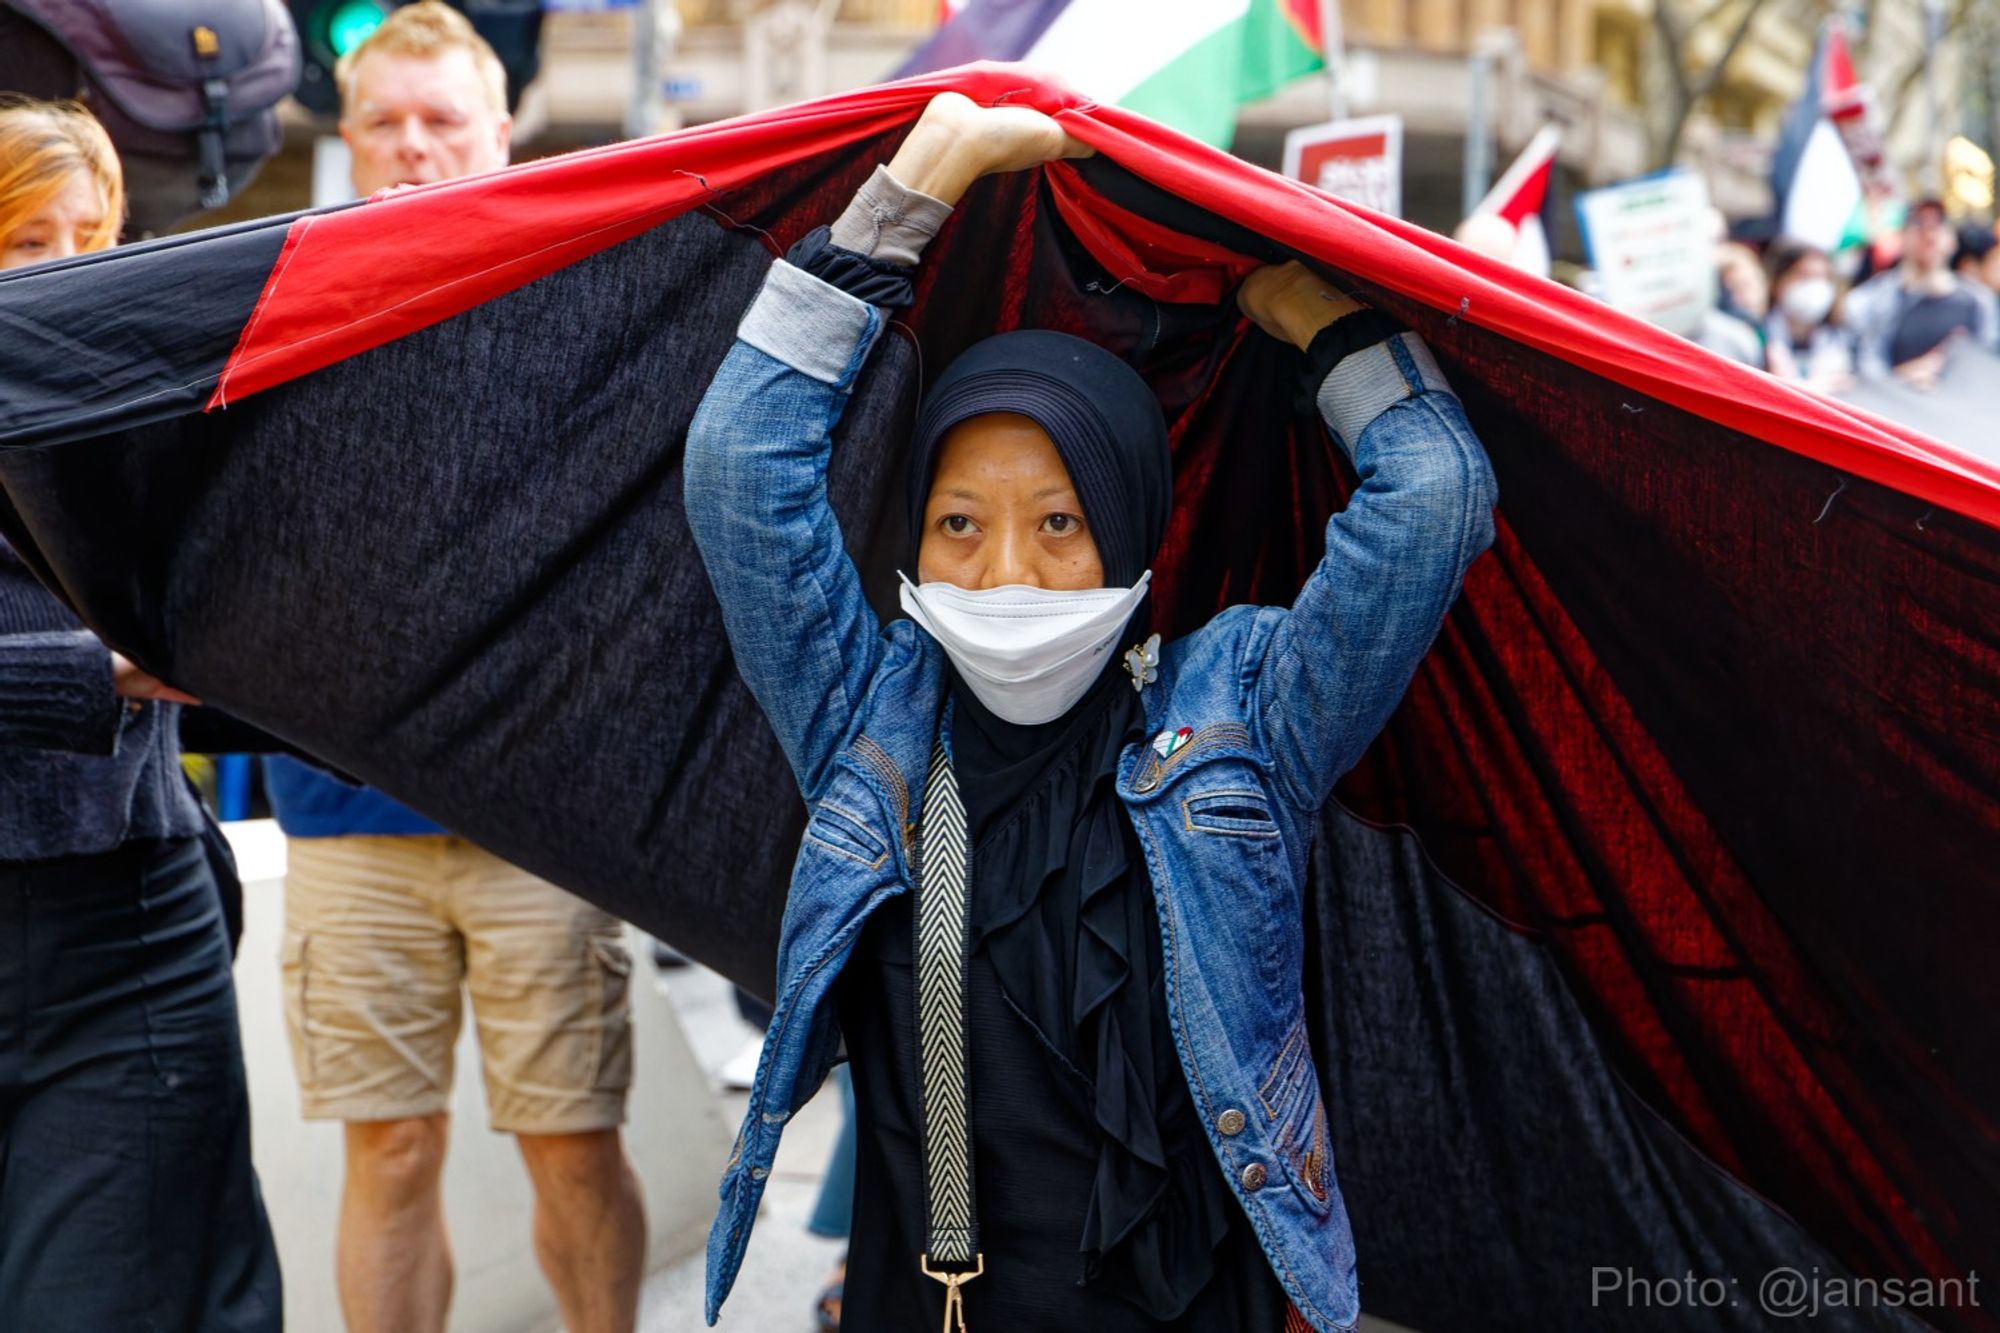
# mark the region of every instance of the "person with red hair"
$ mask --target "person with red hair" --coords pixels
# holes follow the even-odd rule
[[[110,652],[0,539],[0,1090],[0,1328],[63,1333],[142,1328],[200,1333],[262,1333],[282,1327],[278,1259],[250,1157],[248,1099],[222,899],[202,838],[205,817],[180,771],[179,706],[196,702]],[[120,166],[105,130],[78,104],[0,102],[0,270],[106,250],[116,242],[125,210]]]
[[[75,103],[53,103],[16,98],[0,100],[0,271],[108,248],[116,243],[124,216],[125,195],[119,162],[107,133],[85,108]]]

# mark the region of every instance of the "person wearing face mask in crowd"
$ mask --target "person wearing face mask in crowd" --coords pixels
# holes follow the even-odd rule
[[[1847,319],[1856,336],[1858,371],[1864,375],[1892,375],[1915,388],[1927,390],[1936,385],[1954,341],[1963,338],[1990,349],[2000,342],[2000,310],[1993,292],[1956,274],[1950,266],[1958,240],[1940,200],[1926,199],[1913,206],[1903,231],[1903,257],[1896,267],[1856,287],[1846,302]]]
[[[180,771],[179,706],[196,702],[110,652],[32,573],[20,554],[0,538],[0,1014],[0,1329],[55,1333],[148,1329],[171,1333],[275,1333],[282,1322],[279,1264],[250,1156],[249,1108],[223,904],[203,842],[204,816]],[[15,270],[110,248],[124,219],[122,172],[108,135],[81,105],[0,101],[0,269]]]
[[[1131,366],[1096,344],[1049,330],[1015,330],[973,345],[924,395],[909,452],[911,546],[901,598],[909,619],[878,625],[826,497],[831,436],[890,309],[911,304],[919,255],[976,178],[1087,153],[1048,116],[942,94],[841,217],[774,263],[688,433],[685,505],[739,664],[788,755],[812,813],[792,880],[767,1047],[710,1232],[708,1310],[712,1321],[735,1278],[784,1125],[846,1048],[856,1089],[859,1162],[842,1324],[857,1329],[1090,1329],[1096,1332],[1346,1329],[1358,1316],[1354,1245],[1336,1181],[1300,993],[1305,852],[1321,805],[1391,712],[1493,528],[1494,478],[1486,457],[1424,343],[1294,262],[1258,270],[1241,285],[1238,306],[1260,330],[1302,350],[1305,387],[1363,482],[1327,527],[1326,556],[1290,609],[1239,607],[1171,644],[1150,633],[1149,579],[1172,506],[1172,468],[1161,404]]]
[[[1823,251],[1807,245],[1782,242],[1773,248],[1770,259],[1772,303],[1764,328],[1769,371],[1781,378],[1802,382],[1821,392],[1838,392],[1852,381],[1854,365],[1852,341],[1846,330],[1834,319],[1838,294],[1829,257]]]

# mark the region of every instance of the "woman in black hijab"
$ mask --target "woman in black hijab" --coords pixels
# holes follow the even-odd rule
[[[1139,692],[1110,655],[1081,699],[1052,721],[1022,726],[994,714],[955,667],[950,674],[953,752],[972,845],[966,1028],[977,1081],[970,1112],[982,1235],[994,1266],[968,1293],[989,1328],[1281,1330],[1286,1300],[1201,1140],[1172,1043],[1161,985],[1161,940],[1143,860],[1114,790],[1119,754],[1147,737]],[[1094,546],[1099,566],[1078,587],[1131,587],[1151,568],[1171,505],[1171,459],[1161,406],[1141,377],[1109,351],[1065,334],[1037,330],[999,334],[963,353],[925,398],[910,455],[910,568],[960,587],[1063,586],[1077,559],[1046,548]],[[912,901],[903,896],[871,917],[837,999],[854,1071],[861,1136],[843,1323],[854,1329],[928,1328],[933,1284],[908,1280],[924,1234],[920,1086],[913,1044]],[[1072,523],[1033,554],[997,552],[1003,491],[1030,497],[1029,518]],[[981,552],[921,556],[919,546],[956,518],[987,528]],[[1145,640],[1148,611],[1143,603],[1115,642]]]
[[[1301,350],[1320,409],[1365,483],[1328,530],[1328,557],[1291,610],[1245,609],[1165,648],[1151,631],[1146,590],[1172,505],[1172,465],[1162,408],[1140,375],[1104,348],[1052,331],[1002,333],[963,353],[924,398],[909,457],[911,543],[898,620],[879,635],[824,499],[829,437],[888,307],[910,304],[916,258],[975,178],[1083,152],[1045,115],[943,95],[837,222],[800,242],[768,278],[689,433],[687,508],[744,674],[779,733],[813,810],[787,910],[776,1013],[711,1240],[709,1311],[728,1293],[781,1130],[846,1042],[859,1111],[857,1185],[842,1323],[852,1329],[1088,1330],[1092,1333],[1346,1328],[1357,1315],[1352,1243],[1334,1182],[1316,1071],[1305,1040],[1297,938],[1306,845],[1325,794],[1392,708],[1472,558],[1490,540],[1491,470],[1423,344],[1292,263],[1253,273],[1238,296],[1245,315]]]

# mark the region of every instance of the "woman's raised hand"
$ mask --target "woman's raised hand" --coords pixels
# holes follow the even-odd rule
[[[1310,269],[1295,260],[1266,266],[1251,273],[1238,289],[1237,302],[1242,312],[1268,334],[1306,349],[1319,331],[1347,314],[1363,308],[1355,300],[1324,281]]]
[[[975,181],[985,175],[1022,170],[1060,159],[1087,157],[1095,151],[1068,135],[1052,117],[1030,108],[1010,106],[983,107],[959,93],[943,93],[932,99],[888,166],[889,172],[901,185],[955,206]]]

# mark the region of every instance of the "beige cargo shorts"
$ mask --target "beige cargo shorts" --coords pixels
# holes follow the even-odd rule
[[[461,990],[469,992],[480,1045],[489,1120],[495,1131],[559,1135],[614,1127],[622,1123],[633,1068],[628,989],[631,966],[617,918],[455,836],[345,836],[289,839],[282,966],[288,1029],[306,1118],[369,1121],[423,1116],[448,1110],[461,1017]]]

